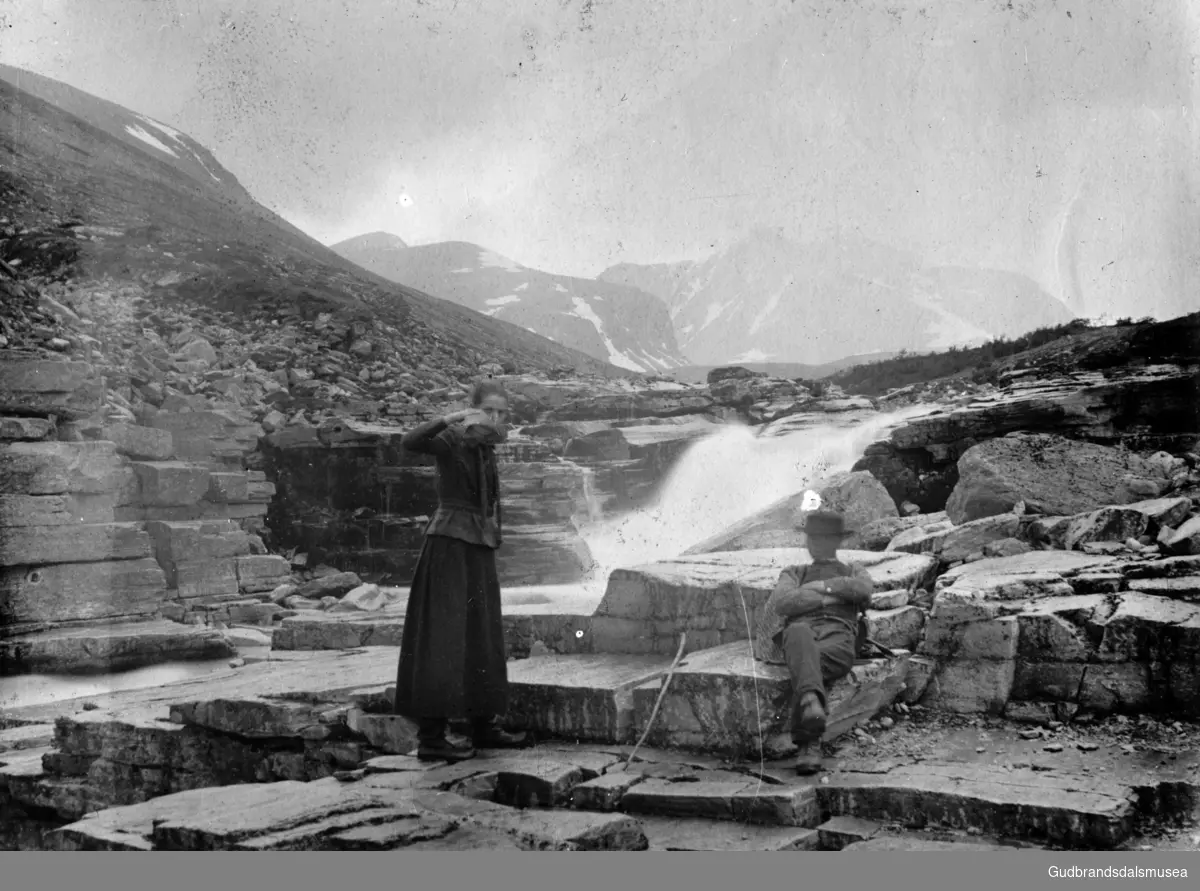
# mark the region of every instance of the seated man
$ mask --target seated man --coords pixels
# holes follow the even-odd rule
[[[757,647],[761,661],[788,665],[792,684],[792,739],[801,749],[796,771],[802,774],[816,773],[821,769],[820,741],[826,729],[827,707],[826,691],[829,685],[849,673],[856,659],[858,646],[858,619],[869,604],[875,585],[864,569],[839,562],[836,552],[847,534],[840,514],[821,511],[809,514],[804,528],[812,564],[786,568],[781,574],[777,586],[760,613]]]

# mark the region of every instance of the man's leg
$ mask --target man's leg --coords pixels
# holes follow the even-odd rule
[[[820,740],[826,731],[828,685],[848,673],[854,662],[854,637],[838,624],[826,623],[813,625],[797,621],[786,628],[780,642],[788,664],[793,690],[792,736],[800,751],[796,766],[797,772],[805,776],[821,770]]]
[[[802,744],[818,740],[824,731],[825,717],[824,711],[825,691],[821,654],[814,628],[806,622],[793,622],[783,631],[781,643],[791,678],[793,711],[792,716],[792,736],[795,743]]]
[[[816,626],[814,633],[820,654],[822,686],[820,693],[822,707],[828,710],[826,692],[831,684],[848,674],[853,667],[856,655],[856,639],[842,625],[831,623],[825,623]]]

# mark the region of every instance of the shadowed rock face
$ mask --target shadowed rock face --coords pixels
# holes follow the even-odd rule
[[[1074,514],[1104,503],[1127,503],[1158,495],[1167,485],[1166,473],[1140,456],[1126,451],[1049,435],[1025,435],[1017,434],[986,441],[967,450],[958,461],[959,480],[945,507],[951,521],[961,523],[1007,512],[1023,501],[1031,512],[1053,516]]]
[[[1124,446],[1142,452],[1164,450],[1177,454],[1195,449],[1200,439],[1200,317],[1200,312],[1161,323],[1101,329],[1055,341],[998,364],[1000,391],[947,410],[938,410],[894,430],[887,440],[871,445],[853,469],[870,471],[882,481],[897,502],[911,501],[928,513],[944,509],[959,479],[959,459],[978,444],[1014,433],[1042,434],[1110,447]]]

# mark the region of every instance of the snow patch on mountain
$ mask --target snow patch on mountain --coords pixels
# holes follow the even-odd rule
[[[136,125],[125,125],[125,131],[142,142],[160,151],[178,159],[179,155],[173,149],[144,129]]]
[[[575,308],[573,315],[589,322],[593,325],[608,351],[608,361],[615,366],[637,372],[641,372],[646,370],[642,365],[618,350],[610,337],[605,331],[603,322],[584,298],[575,297],[571,300]]]
[[[479,262],[483,267],[503,269],[512,272],[519,272],[523,267],[508,258],[487,249],[480,249],[478,256]]]

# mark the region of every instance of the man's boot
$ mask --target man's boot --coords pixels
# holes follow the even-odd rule
[[[827,716],[826,710],[817,693],[811,692],[804,694],[794,706],[792,722],[792,739],[799,744],[810,741],[819,742],[826,730]]]
[[[802,776],[810,776],[821,771],[822,767],[822,760],[821,745],[819,741],[800,744],[795,768],[797,773]]]
[[[520,748],[528,744],[527,733],[512,733],[505,730],[501,727],[498,721],[494,719],[479,719],[474,722],[473,733],[474,745],[480,748]]]
[[[422,719],[418,724],[418,759],[422,761],[442,761],[457,762],[467,760],[476,756],[474,745],[457,745],[446,738],[446,719]]]

